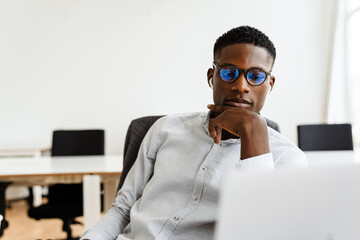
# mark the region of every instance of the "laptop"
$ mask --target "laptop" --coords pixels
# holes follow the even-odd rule
[[[234,172],[228,176],[221,191],[217,225],[215,231],[215,240],[360,240],[360,164],[343,166],[328,166],[299,169],[281,170],[262,172]]]

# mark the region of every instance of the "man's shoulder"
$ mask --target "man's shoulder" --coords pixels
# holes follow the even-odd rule
[[[276,161],[277,163],[279,159],[283,159],[283,158],[290,163],[295,166],[307,166],[307,161],[305,156],[303,152],[291,141],[286,137],[280,133],[269,127],[268,127],[270,148],[274,158],[275,163]]]
[[[268,128],[268,132],[270,148],[273,153],[281,155],[285,152],[293,152],[294,154],[298,154],[303,155],[303,153],[298,147],[298,146],[286,137],[280,133],[269,127]]]
[[[286,145],[290,147],[298,148],[295,144],[282,134],[272,128],[268,126],[268,132],[269,140],[270,144],[281,145]]]

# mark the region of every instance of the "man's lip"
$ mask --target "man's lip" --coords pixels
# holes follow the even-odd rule
[[[248,100],[241,98],[229,98],[224,101],[224,105],[232,106],[233,107],[241,107],[246,108],[252,105]]]

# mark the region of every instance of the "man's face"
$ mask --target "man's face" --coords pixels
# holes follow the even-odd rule
[[[213,96],[214,104],[221,106],[221,105],[235,107],[241,107],[256,112],[260,112],[264,104],[267,95],[274,85],[275,77],[271,76],[268,76],[264,83],[258,86],[253,86],[247,83],[243,72],[236,81],[231,83],[221,80],[219,73],[220,69],[208,69],[208,82],[213,81]],[[233,44],[225,47],[215,54],[215,58],[214,60],[219,67],[226,65],[233,65],[245,70],[252,68],[260,68],[268,72],[272,71],[273,60],[264,48],[255,46],[250,44],[241,43],[239,44]]]

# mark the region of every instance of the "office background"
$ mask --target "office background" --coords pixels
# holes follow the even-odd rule
[[[268,35],[277,48],[277,58],[273,73],[276,77],[275,87],[269,96],[262,114],[280,124],[283,134],[296,143],[296,125],[302,123],[316,123],[325,121],[333,28],[335,0],[253,0],[249,1],[231,0],[183,0],[87,1],[56,0],[52,1],[0,0],[0,146],[50,146],[52,130],[61,128],[69,129],[102,128],[106,130],[106,154],[122,153],[126,131],[131,119],[147,115],[166,114],[207,110],[206,105],[212,102],[212,93],[207,84],[206,73],[212,62],[212,48],[216,38],[229,29],[241,25],[250,25],[258,28]]]

